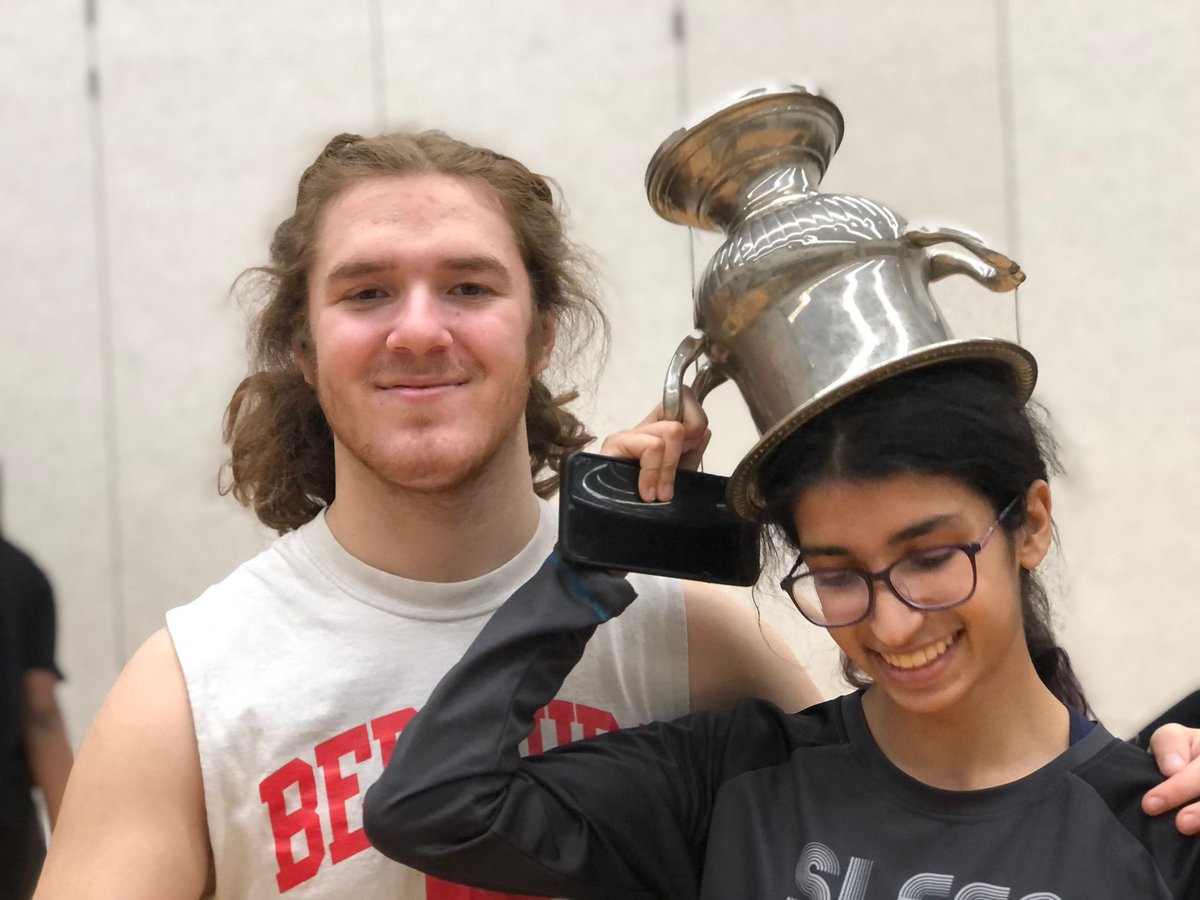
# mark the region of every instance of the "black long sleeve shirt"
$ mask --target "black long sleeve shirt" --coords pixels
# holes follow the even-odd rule
[[[873,743],[858,695],[849,695],[792,716],[763,701],[746,700],[732,709],[611,733],[522,760],[517,747],[531,729],[534,712],[552,698],[596,627],[635,599],[627,581],[577,569],[554,557],[500,609],[401,736],[385,774],[365,797],[364,822],[369,838],[383,853],[443,878],[493,889],[581,898],[804,898],[836,900],[1142,900],[1200,898],[1200,840],[1179,835],[1170,818],[1150,819],[1139,811],[1140,796],[1160,778],[1150,757],[1097,727],[1044,768],[1014,783],[982,791],[954,792],[931,788],[898,771]]]

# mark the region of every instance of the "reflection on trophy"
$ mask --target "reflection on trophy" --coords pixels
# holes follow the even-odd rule
[[[821,193],[817,188],[843,135],[843,116],[830,100],[799,87],[752,92],[691,127],[677,131],[660,145],[646,171],[646,189],[651,206],[667,221],[726,233],[726,240],[707,265],[695,292],[694,331],[683,339],[669,365],[664,388],[665,415],[681,419],[681,386],[686,369],[697,366],[693,387],[700,398],[728,378],[738,386],[761,437],[730,478],[727,501],[742,517],[753,518],[761,506],[756,487],[757,471],[768,454],[804,422],[856,390],[899,372],[961,357],[993,360],[1009,367],[1023,396],[1031,394],[1037,374],[1034,357],[1016,343],[992,338],[955,339],[928,290],[930,282],[961,273],[996,292],[1012,291],[1025,277],[1015,262],[962,230],[916,228],[879,202],[851,195]]]

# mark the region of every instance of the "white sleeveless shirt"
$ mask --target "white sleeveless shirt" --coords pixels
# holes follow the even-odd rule
[[[190,604],[167,612],[167,624],[185,677],[195,725],[216,875],[216,898],[350,898],[354,900],[475,900],[502,895],[442,883],[388,860],[368,845],[361,827],[361,797],[388,761],[397,735],[500,604],[534,574],[553,547],[557,531],[555,507],[541,500],[541,517],[535,537],[513,560],[480,578],[449,584],[417,582],[372,569],[347,553],[331,535],[323,515],[281,538]],[[680,583],[637,575],[630,577],[640,597],[623,616],[601,626],[556,700],[544,709],[526,748],[533,753],[597,733],[688,713],[687,629]]]

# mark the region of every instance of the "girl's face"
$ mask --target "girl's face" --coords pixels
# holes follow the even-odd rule
[[[856,624],[829,629],[837,645],[894,704],[912,713],[931,714],[950,711],[969,698],[996,698],[989,690],[1018,684],[1032,671],[1023,633],[1019,576],[1021,567],[1034,569],[1049,548],[1051,530],[1049,489],[1045,482],[1036,482],[1027,493],[1027,522],[1013,535],[998,529],[976,557],[977,579],[974,593],[965,603],[948,609],[921,612],[902,603],[882,580],[874,581],[875,603],[868,617]],[[805,491],[793,506],[794,521],[805,561],[811,570],[844,567],[878,573],[908,554],[941,546],[979,542],[999,515],[983,497],[954,479],[941,476],[903,475],[867,482],[827,481]]]

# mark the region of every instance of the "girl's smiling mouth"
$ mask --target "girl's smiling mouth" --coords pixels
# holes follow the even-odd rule
[[[956,641],[963,631],[959,630],[947,637],[937,640],[926,646],[909,653],[890,653],[882,651],[875,651],[876,655],[880,658],[890,667],[903,670],[911,670],[924,667],[941,658]]]

